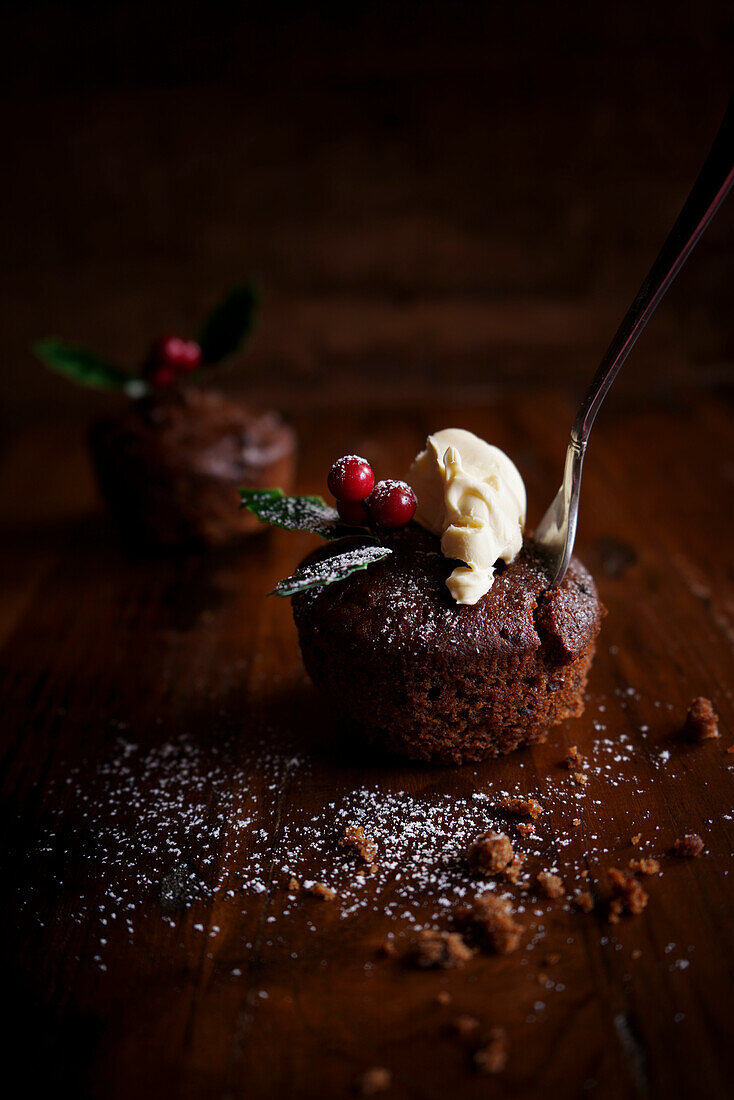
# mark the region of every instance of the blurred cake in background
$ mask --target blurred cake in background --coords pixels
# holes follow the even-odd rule
[[[257,299],[253,289],[248,284],[234,289],[207,318],[197,341],[167,335],[155,340],[141,373],[135,377],[89,352],[55,340],[44,340],[33,346],[37,356],[51,369],[83,385],[128,396],[122,410],[98,419],[89,430],[89,443],[99,486],[125,537],[164,547],[221,546],[258,528],[256,518],[237,509],[238,490],[275,484],[289,492],[294,480],[297,449],[296,435],[276,411],[257,411],[210,388],[204,383],[209,371],[239,350],[251,329]]]

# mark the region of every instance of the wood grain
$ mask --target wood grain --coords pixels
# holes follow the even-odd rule
[[[580,552],[594,571],[609,612],[592,675],[586,715],[553,731],[546,744],[473,769],[422,768],[373,758],[333,723],[304,680],[287,603],[264,599],[271,582],[294,565],[309,539],[277,532],[252,541],[243,553],[216,559],[135,557],[124,551],[91,500],[83,453],[61,446],[64,433],[40,428],[25,465],[41,479],[54,435],[68,518],[63,518],[55,495],[3,536],[11,601],[3,650],[4,794],[10,841],[4,847],[7,966],[21,1030],[30,1029],[42,1052],[32,1071],[43,1081],[73,1081],[92,1096],[343,1095],[365,1067],[389,1066],[397,1096],[582,1094],[660,1096],[727,1095],[731,940],[732,764],[732,594],[727,535],[730,476],[719,458],[731,440],[731,427],[713,404],[695,397],[675,415],[646,407],[613,414],[597,431],[585,485]],[[505,959],[482,955],[460,972],[420,973],[378,955],[383,938],[411,925],[383,913],[395,882],[351,918],[341,918],[340,903],[286,900],[281,836],[312,815],[329,822],[329,805],[362,788],[428,802],[543,784],[558,795],[527,865],[536,870],[557,860],[572,886],[582,866],[604,893],[604,867],[627,865],[635,832],[663,863],[664,875],[649,882],[650,904],[642,916],[611,927],[601,909],[587,917],[557,903],[532,902],[526,919],[538,946]],[[536,515],[552,491],[561,429],[573,410],[550,390],[535,402],[509,401],[486,407],[421,407],[411,416],[362,413],[303,419],[303,487],[314,488],[346,435],[384,473],[402,468],[428,428],[449,421],[467,425],[519,454]],[[166,745],[188,745],[182,803],[163,826],[183,838],[191,865],[204,850],[214,852],[228,887],[177,909],[165,908],[158,887],[170,868],[146,838],[139,801],[115,806],[125,866],[98,865],[111,846],[100,835],[110,794],[99,774],[118,757],[120,736],[137,745],[135,796],[158,783],[161,775],[138,762]],[[454,1037],[449,1023],[461,1011],[508,1030],[511,1052],[505,1074],[490,1083],[471,1070],[471,1051]],[[709,694],[721,714],[723,739],[695,747],[682,742],[679,729],[691,696]],[[247,889],[249,855],[231,809],[243,788],[255,827],[263,830],[261,894]],[[589,790],[578,800],[561,762],[572,742],[591,756]],[[690,864],[666,855],[677,836],[693,831],[705,836],[706,855]],[[204,849],[184,828],[186,803],[209,802]],[[625,746],[622,763],[597,745],[604,735]],[[97,914],[117,910],[117,927],[100,928]],[[428,896],[414,908],[432,918],[436,907]],[[434,1002],[442,988],[453,994],[450,1009]],[[129,880],[124,905],[108,900]],[[542,960],[555,951],[562,957],[550,968]],[[544,970],[555,988],[538,984]],[[3,498],[15,491],[6,475]]]

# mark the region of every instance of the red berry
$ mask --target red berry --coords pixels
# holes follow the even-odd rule
[[[163,365],[154,367],[149,371],[148,376],[150,383],[157,388],[164,388],[172,385],[175,380],[175,371],[172,367]]]
[[[369,523],[369,516],[364,501],[353,501],[339,500],[337,503],[337,510],[340,517],[345,523],[354,526],[367,526]]]
[[[200,346],[196,341],[183,339],[177,336],[165,335],[156,340],[151,350],[150,361],[153,366],[166,366],[177,372],[187,373],[196,369],[201,363],[202,355]]]
[[[377,524],[384,527],[393,528],[404,526],[412,519],[417,507],[417,499],[413,490],[406,482],[392,479],[386,479],[377,483],[367,502],[370,515]]]
[[[351,502],[363,501],[371,492],[374,486],[374,475],[368,461],[356,455],[347,455],[338,459],[333,465],[328,476],[328,486],[331,493],[338,501]]]

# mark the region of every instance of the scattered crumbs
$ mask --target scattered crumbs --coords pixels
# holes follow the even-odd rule
[[[573,901],[575,906],[585,913],[591,913],[594,908],[594,901],[590,891],[579,891],[574,896]]]
[[[316,882],[304,883],[303,887],[306,893],[319,898],[325,901],[332,901],[336,899],[337,895],[336,891],[324,883],[318,881]]]
[[[564,896],[565,892],[563,881],[559,876],[546,871],[537,874],[537,882],[546,897],[550,899],[557,899]]]
[[[571,774],[575,783],[580,786],[585,786],[588,782],[588,776],[583,772],[578,771]]]
[[[686,834],[683,838],[676,839],[673,849],[674,854],[680,858],[695,858],[700,856],[704,848],[704,843],[701,837],[697,834]]]
[[[502,874],[507,881],[515,885],[519,882],[522,869],[524,862],[524,857],[519,855],[515,855],[511,863],[503,869]]]
[[[63,888],[67,868],[62,856],[71,839],[95,837],[88,859],[82,852],[66,919],[86,924],[100,953],[114,924],[130,943],[152,919],[177,927],[169,913],[178,908],[192,908],[190,927],[205,937],[216,932],[201,919],[212,901],[243,911],[260,905],[276,881],[283,901],[273,910],[272,920],[285,920],[292,913],[296,894],[309,893],[334,903],[334,918],[346,920],[364,910],[379,913],[395,924],[397,935],[384,941],[383,955],[396,957],[408,921],[411,935],[446,925],[447,918],[469,906],[463,950],[471,954],[472,943],[504,953],[516,950],[522,938],[530,951],[548,934],[542,920],[548,907],[532,901],[532,873],[521,882],[521,867],[549,866],[548,841],[536,834],[534,823],[542,812],[552,817],[558,846],[552,875],[569,885],[587,879],[586,851],[601,846],[595,823],[604,810],[605,786],[641,795],[640,761],[661,759],[650,733],[650,755],[639,756],[634,734],[600,732],[578,760],[576,745],[569,750],[568,771],[541,776],[519,796],[497,787],[458,798],[432,791],[428,795],[361,784],[332,796],[316,811],[294,799],[276,832],[272,807],[285,780],[297,784],[308,765],[283,747],[276,751],[266,739],[249,746],[236,736],[205,745],[185,735],[166,739],[147,750],[123,738],[110,742],[109,756],[82,763],[56,782],[64,797],[50,811],[35,853]],[[660,843],[661,832],[646,808],[634,815],[631,808],[623,815],[616,843],[623,845],[631,827],[640,828],[630,842],[640,848],[643,834]],[[474,842],[489,837],[487,870],[472,883],[467,876],[468,853]],[[694,836],[677,841],[675,852],[683,858],[701,854],[704,841]],[[596,901],[588,889],[571,895],[569,903],[589,914]],[[642,858],[629,862],[629,871],[641,876],[655,873],[656,860]],[[596,782],[586,791],[568,786],[575,770]],[[575,831],[583,825],[579,806],[583,805],[589,842],[581,853]],[[309,932],[320,932],[311,905],[305,906]],[[364,842],[380,854],[371,864],[359,851]],[[337,843],[355,852],[363,865],[339,855]],[[18,902],[41,924],[31,896]],[[518,883],[526,893],[513,889],[515,910],[501,893]],[[671,765],[665,782],[680,779]],[[150,910],[151,896],[165,911]],[[92,956],[101,968],[106,963],[101,954]],[[520,819],[508,825],[507,812]]]
[[[585,759],[583,755],[575,745],[570,748],[565,760],[565,764],[570,771],[581,767]]]
[[[500,1073],[504,1070],[507,1062],[509,1045],[506,1030],[501,1027],[496,1027],[490,1030],[488,1042],[474,1053],[473,1060],[474,1066],[477,1072],[488,1075]]]
[[[459,909],[456,914],[458,922],[468,927],[477,938],[482,946],[490,948],[500,954],[506,955],[514,952],[519,946],[523,928],[522,924],[516,920],[511,904],[507,899],[491,894],[484,894],[474,898],[472,906]]]
[[[467,851],[467,860],[471,870],[483,876],[489,876],[499,873],[511,864],[515,856],[512,844],[507,835],[489,830],[472,841]]]
[[[355,1083],[356,1091],[363,1096],[373,1096],[389,1090],[392,1084],[392,1074],[390,1070],[384,1067],[376,1066],[368,1069],[361,1074],[357,1079]]]
[[[610,923],[618,923],[623,912],[627,912],[633,915],[638,915],[643,911],[647,904],[649,896],[636,877],[628,872],[613,868],[608,868],[607,873],[612,886],[613,896],[610,902],[608,917]]]
[[[472,1035],[479,1029],[480,1021],[475,1017],[466,1014],[462,1014],[454,1019],[452,1026],[455,1031],[462,1037],[467,1037]]]
[[[364,863],[370,865],[374,863],[377,853],[377,847],[373,839],[365,834],[364,826],[349,825],[345,828],[339,844],[342,848],[352,849]]]
[[[629,868],[634,872],[647,876],[652,876],[658,874],[660,870],[660,865],[658,860],[653,858],[643,858],[639,859],[631,859],[629,862]]]
[[[718,725],[718,717],[710,700],[704,697],[696,697],[691,703],[684,724],[684,735],[691,741],[698,742],[721,737]]]
[[[474,952],[464,941],[458,933],[425,929],[419,932],[410,945],[408,959],[415,966],[422,969],[440,968],[444,969],[462,966],[472,957]]]
[[[538,818],[543,812],[543,807],[535,798],[516,795],[517,796],[508,796],[499,803],[499,807],[510,813],[516,814],[520,816],[529,816],[534,820]]]

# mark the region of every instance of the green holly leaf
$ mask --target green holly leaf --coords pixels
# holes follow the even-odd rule
[[[331,555],[314,563],[298,568],[293,575],[279,582],[270,594],[280,597],[290,597],[310,589],[337,583],[353,573],[363,570],[392,553],[390,548],[380,545],[366,545],[337,554]]]
[[[231,291],[214,309],[204,323],[198,338],[202,351],[202,360],[205,365],[215,365],[238,350],[251,332],[258,303],[258,297],[255,287],[251,284],[242,284]]]
[[[84,349],[50,338],[32,344],[32,351],[47,368],[72,380],[83,386],[102,390],[123,392],[132,397],[138,397],[147,392],[148,386],[144,379],[131,376],[108,361]]]
[[[309,531],[327,540],[337,539],[356,529],[344,524],[340,519],[336,510],[329,506],[320,496],[286,496],[280,488],[260,490],[239,489],[242,500],[241,506],[256,515],[260,522],[278,526],[287,530]]]

